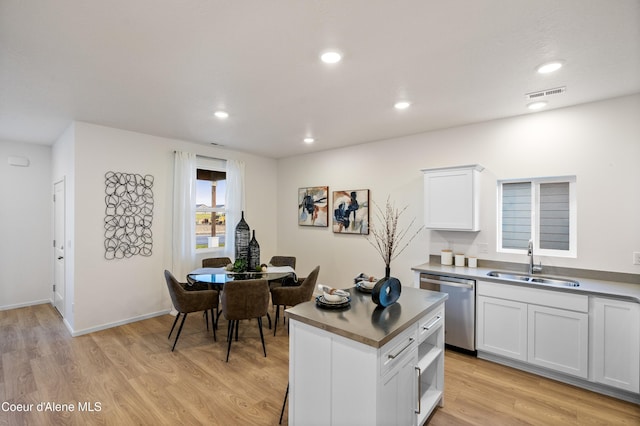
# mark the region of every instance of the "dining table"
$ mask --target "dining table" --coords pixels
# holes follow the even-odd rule
[[[264,279],[268,281],[275,281],[290,277],[297,281],[294,268],[288,266],[267,266],[265,271],[257,271],[237,272],[228,270],[225,268],[199,268],[190,272],[187,276],[187,281],[191,283],[200,283],[207,284],[214,289],[221,289],[226,282],[253,279]]]

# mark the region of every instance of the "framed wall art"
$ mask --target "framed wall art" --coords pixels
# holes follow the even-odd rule
[[[333,191],[333,220],[332,225],[334,233],[355,234],[365,235],[369,234],[369,189],[363,190],[355,190]]]
[[[328,227],[328,186],[319,186],[317,187],[311,187],[299,188],[298,193],[298,225],[305,226]]]

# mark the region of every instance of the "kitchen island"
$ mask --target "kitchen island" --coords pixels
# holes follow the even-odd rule
[[[285,310],[290,321],[289,424],[347,425],[360,424],[374,425],[379,424],[412,425],[424,423],[435,407],[443,404],[444,368],[444,304],[447,294],[403,286],[398,302],[383,309],[372,303],[370,294],[360,292],[354,288],[348,289],[351,299],[350,307],[340,309],[319,308],[313,300]]]

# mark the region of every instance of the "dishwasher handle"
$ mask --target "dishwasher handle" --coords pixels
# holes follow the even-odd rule
[[[420,282],[439,285],[444,286],[457,287],[461,288],[474,289],[474,281],[470,280],[463,280],[466,282],[461,283],[445,280],[436,280],[428,278],[420,277]]]

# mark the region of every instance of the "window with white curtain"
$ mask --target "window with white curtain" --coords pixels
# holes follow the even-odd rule
[[[498,182],[498,251],[502,252],[527,254],[529,240],[533,241],[535,254],[560,257],[576,257],[577,236],[576,231],[576,176],[568,177],[556,177],[504,180]]]
[[[226,208],[225,204],[226,192],[226,161],[222,160],[202,157],[197,157],[196,181],[195,232],[196,251],[210,251],[221,250],[225,247],[226,237]]]

